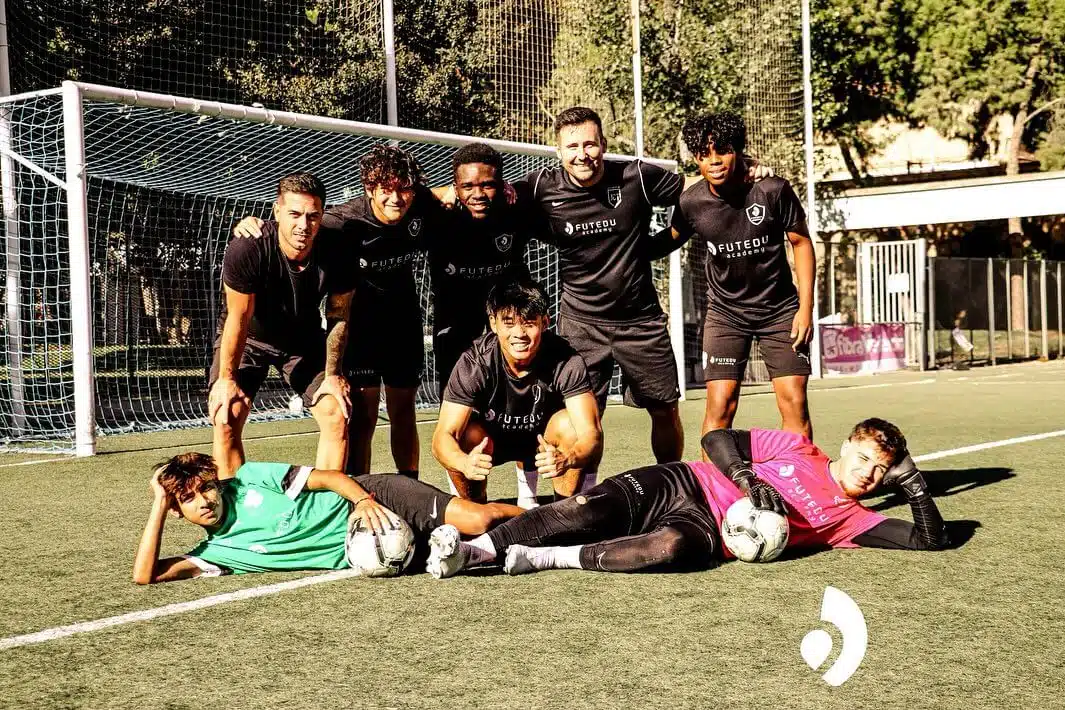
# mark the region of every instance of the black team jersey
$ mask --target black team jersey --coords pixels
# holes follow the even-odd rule
[[[498,283],[515,279],[528,273],[524,258],[526,246],[531,235],[531,228],[527,209],[518,204],[494,207],[489,217],[482,220],[471,219],[468,211],[460,207],[445,213],[438,229],[432,230],[427,239],[434,303],[434,328],[437,332],[451,325],[474,323],[487,323],[485,305],[489,291]]]
[[[413,264],[419,251],[424,250],[426,235],[439,229],[442,209],[428,188],[417,186],[413,204],[400,222],[390,225],[380,222],[374,214],[368,197],[364,195],[327,209],[323,221],[323,226],[341,231],[353,245],[355,259],[347,266],[358,273],[354,310],[366,314],[379,314],[420,313],[418,298],[413,272]]]
[[[798,306],[798,298],[786,252],[787,232],[805,231],[803,207],[787,180],[771,177],[752,184],[745,184],[725,199],[712,194],[705,179],[685,190],[672,219],[672,226],[685,239],[695,236],[705,241],[707,252],[705,267],[709,307],[728,320],[741,325],[751,325]]]
[[[548,230],[541,238],[558,246],[562,288],[561,311],[564,316],[591,323],[637,322],[661,314],[647,251],[653,207],[674,205],[683,190],[683,177],[637,159],[631,162],[606,161],[604,175],[596,185],[586,189],[574,184],[562,167],[539,169],[524,178],[536,204],[547,218]]]
[[[496,335],[490,332],[477,339],[456,364],[443,395],[443,400],[470,407],[476,411],[491,434],[522,434],[543,432],[552,414],[564,408],[566,399],[591,391],[584,361],[563,338],[550,332],[543,333],[541,344],[529,373],[520,378],[513,376],[508,369]]]
[[[299,353],[313,345],[318,346],[323,333],[321,307],[322,300],[328,294],[346,293],[355,288],[355,272],[350,267],[353,255],[346,240],[338,233],[324,228],[319,230],[310,254],[305,261],[298,264],[290,261],[281,250],[276,222],[265,222],[262,227],[262,236],[258,238],[234,238],[228,244],[223,261],[222,280],[225,285],[238,292],[255,296],[254,311],[248,328],[248,340],[283,353]],[[220,337],[227,315],[226,301],[223,294],[217,328]]]

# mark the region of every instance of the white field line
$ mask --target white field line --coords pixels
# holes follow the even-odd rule
[[[1030,435],[966,446],[942,451],[919,455],[913,458],[917,462],[930,461],[957,455],[961,455],[999,447],[1042,440],[1056,437],[1065,436],[1065,429]]]
[[[882,383],[851,386],[826,387],[809,390],[810,395],[827,393],[832,392],[848,392],[865,389],[876,388],[898,387],[930,384],[940,381],[934,378],[928,378],[914,381],[895,383]],[[760,392],[743,395],[745,397],[754,397],[775,396],[775,392],[771,390],[766,392]]]
[[[347,578],[355,576],[354,571],[350,569],[310,576],[286,582],[245,589],[234,592],[210,596],[196,600],[168,605],[101,619],[56,627],[33,633],[0,639],[0,651],[62,638],[76,634],[96,631],[111,627],[139,621],[143,621],[205,608],[233,601],[239,601]],[[929,461],[1004,446],[1042,440],[1065,435],[1065,429],[961,447],[914,456],[915,462]]]
[[[290,581],[245,589],[229,593],[210,596],[199,599],[100,619],[47,629],[39,632],[0,639],[0,651],[22,646],[54,640],[75,634],[96,631],[111,627],[139,621],[143,621],[210,607],[234,601],[240,601],[273,594],[306,586],[324,583],[356,576],[355,570],[346,569],[319,575],[314,575]]]

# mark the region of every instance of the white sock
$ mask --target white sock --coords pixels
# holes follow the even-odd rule
[[[597,470],[582,472],[575,494],[578,494],[586,492],[597,485]]]
[[[566,569],[581,569],[579,559],[582,546],[561,547],[557,546],[548,546],[546,547],[535,547],[517,548],[516,550],[535,570]]]
[[[517,484],[517,505],[525,509],[529,509],[537,506],[537,491],[539,479],[539,475],[535,470],[526,472],[519,463],[515,465]]]
[[[497,554],[496,548],[487,534],[483,534],[465,543],[460,543],[469,547],[468,564],[469,566],[493,562],[496,560]]]
[[[576,546],[554,547],[554,569],[582,569],[580,562],[580,554],[583,546],[577,544]]]

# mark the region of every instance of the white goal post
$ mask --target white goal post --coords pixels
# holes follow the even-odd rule
[[[358,159],[371,145],[385,141],[413,150],[433,185],[450,182],[450,158],[456,147],[475,141],[488,143],[506,155],[505,178],[513,180],[542,165],[558,163],[554,147],[378,125],[66,81],[61,88],[0,98],[0,154],[14,169],[2,171],[5,212],[5,314],[3,375],[0,379],[0,446],[96,453],[96,433],[156,429],[205,424],[206,371],[217,308],[220,256],[234,220],[243,214],[266,214],[282,174],[302,168],[318,174],[328,187],[331,205],[359,194]],[[681,255],[656,265],[656,286],[667,309],[679,371],[685,376]],[[557,254],[536,242],[528,251],[531,272],[546,285],[557,305]],[[252,412],[257,418],[289,416],[288,394],[265,386]],[[419,285],[428,319],[428,275],[421,266]],[[436,385],[422,387],[421,404],[432,404]],[[24,394],[15,407],[11,401],[15,382]],[[674,161],[647,160],[676,171]],[[426,378],[432,371],[427,347]],[[634,157],[610,154],[611,159],[630,160]]]

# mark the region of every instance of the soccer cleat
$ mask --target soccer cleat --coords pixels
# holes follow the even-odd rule
[[[525,545],[515,544],[508,548],[504,566],[504,571],[509,575],[515,575],[526,574],[543,570],[549,567],[543,566],[546,549],[530,547]]]
[[[430,552],[426,565],[426,571],[435,579],[447,578],[455,575],[465,567],[469,555],[465,545],[461,543],[459,530],[453,525],[445,524],[435,529],[431,534],[429,540]]]

